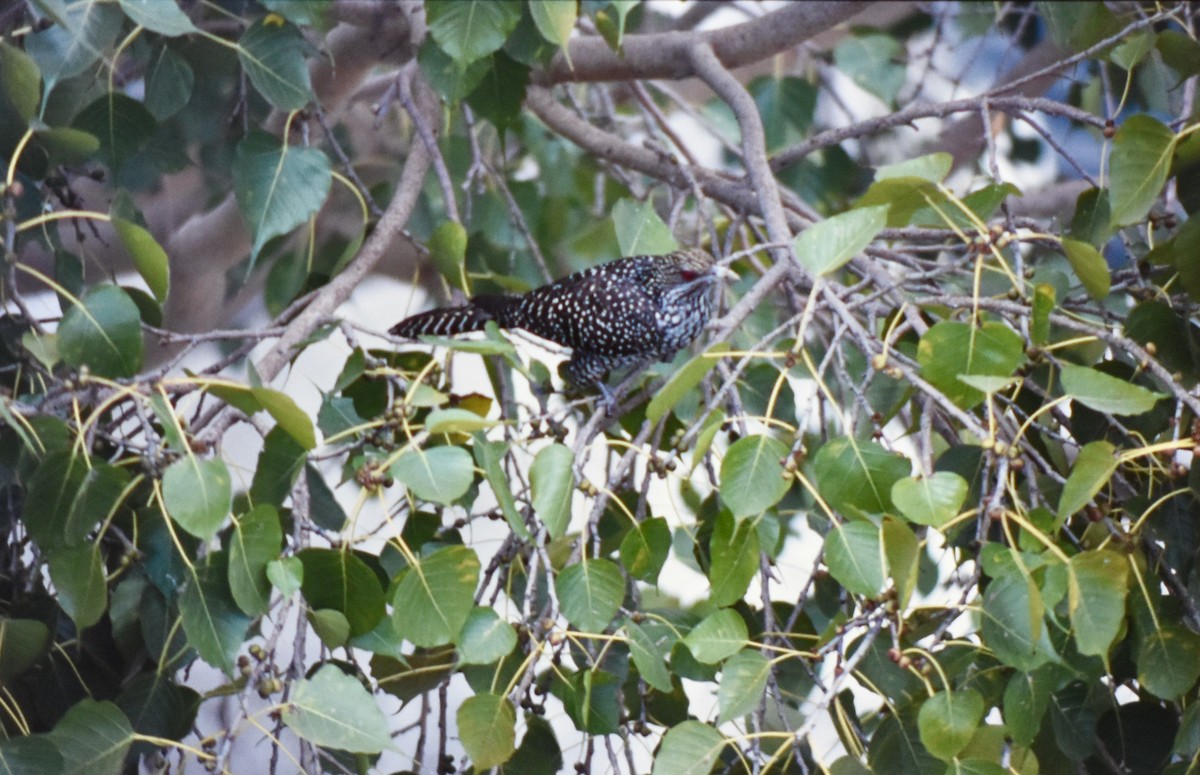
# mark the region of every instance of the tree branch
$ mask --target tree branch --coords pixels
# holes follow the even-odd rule
[[[432,159],[423,142],[415,137],[395,193],[388,207],[358,254],[341,273],[323,287],[311,304],[292,322],[276,344],[255,366],[263,380],[273,379],[294,354],[296,347],[307,338],[321,321],[333,312],[335,308],[347,299],[355,287],[373,270],[395,238],[402,232],[415,206]],[[424,113],[431,126],[436,126],[440,103],[413,62],[406,66],[412,80],[414,101]]]
[[[794,46],[851,18],[871,4],[866,2],[801,3],[797,2],[752,21],[702,33],[676,31],[656,34],[636,34],[625,36],[621,53],[613,52],[601,37],[576,38],[570,42],[570,65],[560,51],[546,70],[533,73],[534,83],[545,85],[567,82],[617,81],[654,78],[681,79],[697,74],[687,52],[697,44],[709,46],[726,67],[734,68],[764,59]]]
[[[771,242],[781,245],[787,244],[792,237],[776,183],[768,164],[763,123],[754,99],[746,89],[726,68],[718,58],[713,48],[708,43],[699,43],[688,49],[688,56],[696,74],[710,86],[732,109],[738,123],[742,141],[743,159],[751,188],[756,194]],[[792,253],[788,247],[775,247],[771,251],[776,263],[788,262]]]

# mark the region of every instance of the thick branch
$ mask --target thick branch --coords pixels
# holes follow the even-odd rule
[[[708,32],[673,32],[624,36],[622,54],[612,51],[604,40],[598,37],[577,38],[570,42],[571,65],[561,53],[557,54],[547,70],[535,74],[535,83],[550,84],[573,81],[581,82],[636,80],[652,78],[682,79],[696,74],[688,53],[695,44],[708,45],[726,67],[734,68],[764,59],[790,48],[853,17],[870,3],[860,2],[811,3],[795,2],[755,20]]]

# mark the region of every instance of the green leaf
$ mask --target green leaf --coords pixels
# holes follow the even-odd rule
[[[991,394],[1004,390],[1017,381],[1016,377],[976,375],[960,375],[956,378],[962,383],[985,394]]]
[[[1050,284],[1042,283],[1035,286],[1030,327],[1030,339],[1034,345],[1043,346],[1049,341],[1050,333],[1050,314],[1054,311],[1056,303],[1056,289]]]
[[[137,24],[151,31],[170,37],[196,32],[196,28],[173,0],[118,0],[122,9],[129,18]]]
[[[510,653],[517,643],[517,637],[514,628],[491,608],[475,607],[468,616],[457,639],[460,657],[459,661],[464,664],[489,664],[497,662]]]
[[[300,110],[314,99],[305,52],[307,45],[299,29],[293,24],[284,21],[278,16],[268,15],[250,26],[239,41],[238,50],[239,59],[256,89],[275,107],[285,111]]]
[[[252,235],[251,267],[268,239],[287,234],[317,213],[327,197],[332,179],[328,157],[318,149],[281,145],[275,137],[254,132],[238,143],[233,164],[234,189],[240,212]]]
[[[500,463],[508,447],[504,442],[489,442],[480,434],[476,434],[473,447],[476,462],[482,470],[511,529],[522,539],[528,539],[530,535],[524,523],[524,519],[518,510],[506,477]]]
[[[704,352],[692,358],[670,376],[662,388],[651,397],[646,409],[646,418],[656,424],[668,412],[686,395],[691,392],[716,365],[720,359],[714,356],[729,351],[729,343],[721,342],[712,345]]]
[[[5,42],[0,42],[0,91],[23,122],[27,123],[35,116],[41,96],[41,75],[35,62],[23,51]]]
[[[768,153],[772,153],[800,140],[811,126],[818,96],[818,89],[806,80],[795,77],[764,77],[755,78],[747,87],[753,96],[763,121],[764,134]]]
[[[886,562],[879,528],[870,522],[853,521],[839,524],[825,537],[825,561],[832,576],[850,592],[873,598],[880,594],[886,580]]]
[[[881,535],[886,563],[887,573],[891,576],[898,606],[902,609],[907,606],[917,582],[919,561],[921,557],[920,543],[908,524],[893,516],[887,514],[882,521]]]
[[[634,524],[622,540],[619,549],[621,563],[632,578],[652,584],[657,583],[660,572],[668,556],[672,543],[670,529],[665,518],[653,517]]]
[[[1111,224],[1111,216],[1109,200],[1109,193],[1107,189],[1090,188],[1079,194],[1068,234],[1071,238],[1088,243],[1098,248],[1102,248],[1114,234],[1116,230]]]
[[[61,775],[65,770],[65,764],[62,755],[48,734],[37,734],[20,737],[16,737],[0,740],[0,771],[7,773],[23,773],[27,775]]]
[[[639,4],[641,0],[610,0],[609,5],[616,13],[618,21],[614,24],[609,19],[609,33],[604,35],[606,41],[613,50],[619,53],[623,53],[623,43],[624,35],[627,30],[628,16]],[[604,12],[597,12],[597,22]]]
[[[100,702],[87,698],[79,701],[60,719],[48,737],[61,754],[64,765],[62,775],[120,775],[124,770],[125,759],[134,738],[134,731],[127,718],[115,704],[106,701]]]
[[[745,648],[735,654],[724,664],[718,692],[718,706],[720,710],[720,722],[724,723],[741,717],[751,712],[762,701],[767,681],[770,675],[770,661],[756,649]]]
[[[162,122],[174,116],[189,103],[194,89],[195,75],[189,63],[166,45],[161,45],[154,53],[146,67],[145,106],[158,122]]]
[[[873,182],[864,194],[853,203],[856,209],[878,206],[887,206],[886,225],[895,228],[911,225],[917,220],[926,221],[935,217],[939,226],[963,217],[961,211],[956,207],[947,208],[941,205],[947,200],[948,194],[933,183],[918,177],[893,177]]]
[[[346,436],[352,433],[356,433],[364,426],[364,419],[356,413],[353,399],[341,396],[326,394],[323,398],[317,417],[317,426],[327,440],[338,435],[343,442]]]
[[[726,743],[726,739],[713,727],[694,720],[686,720],[673,727],[666,732],[654,760],[652,775],[707,775],[712,769]]]
[[[891,492],[892,501],[903,516],[913,523],[940,528],[958,515],[969,492],[969,485],[960,475],[946,471],[938,471],[927,477],[900,479],[893,484]]]
[[[570,693],[563,698],[568,715],[580,731],[593,735],[603,735],[614,734],[619,731],[619,719],[621,707],[618,697],[620,683],[613,674],[597,669],[579,671],[570,677]]]
[[[25,528],[41,549],[47,550],[66,542],[72,542],[72,538],[82,540],[85,534],[68,536],[65,532],[67,518],[76,503],[80,503],[88,473],[88,461],[73,450],[66,449],[52,452],[46,456],[30,477],[22,517]]]
[[[437,270],[450,285],[466,293],[470,291],[465,271],[466,262],[467,234],[463,226],[455,221],[447,220],[438,226],[430,237],[427,244],[430,256]]]
[[[621,199],[613,206],[612,216],[619,246],[623,256],[647,255],[661,255],[678,249],[679,246],[669,228],[656,213],[650,201],[637,202],[630,199]]]
[[[1150,411],[1164,395],[1091,368],[1064,363],[1061,372],[1062,383],[1065,394],[1094,410],[1105,414],[1134,415]]]
[[[331,609],[316,609],[308,611],[307,618],[313,630],[326,648],[333,649],[346,645],[350,638],[350,625],[345,615],[339,611]]]
[[[789,454],[788,447],[776,439],[766,435],[754,435],[741,438],[728,449],[721,463],[720,478],[720,496],[722,504],[738,519],[761,514],[781,500],[791,485],[791,481],[783,476],[783,461]]]
[[[430,33],[442,49],[463,67],[498,50],[519,22],[521,13],[519,4],[508,0],[433,0],[426,5],[426,12]]]
[[[491,420],[467,409],[455,407],[431,411],[426,419],[426,430],[431,434],[470,433],[492,427],[498,424],[496,420]]]
[[[1016,571],[1000,575],[989,583],[983,595],[983,611],[981,626],[982,640],[995,654],[999,660],[1020,670],[1031,671],[1047,661],[1042,645],[1046,636],[1043,625],[1044,605],[1038,586]]]
[[[1122,124],[1115,135],[1110,160],[1110,195],[1111,221],[1113,226],[1123,226],[1140,222],[1148,213],[1160,194],[1166,182],[1176,142],[1176,135],[1163,124],[1147,115],[1139,114],[1131,117]]]
[[[106,611],[108,603],[108,590],[98,544],[89,543],[75,547],[65,547],[54,551],[49,557],[50,578],[57,590],[57,601],[80,631],[96,623]]]
[[[389,469],[396,480],[408,487],[417,498],[448,506],[466,493],[474,479],[474,465],[470,453],[461,447],[443,446],[429,449],[411,449],[400,456]]]
[[[834,761],[828,770],[829,775],[872,775],[872,771],[869,769],[857,759],[847,755]]]
[[[432,647],[454,642],[474,607],[474,596],[479,576],[480,564],[477,554],[467,546],[455,545],[441,548],[420,559],[418,564],[409,568],[397,586],[392,599],[393,609],[393,622],[397,635],[420,647]]]
[[[515,751],[515,735],[516,715],[512,704],[506,697],[486,692],[467,698],[458,709],[456,719],[461,741],[476,770],[482,772],[508,761]]]
[[[124,378],[135,376],[142,367],[143,347],[138,308],[124,290],[114,285],[104,284],[91,288],[78,303],[67,310],[57,330],[57,343],[59,354],[68,366],[78,369],[84,367],[101,377]]]
[[[98,98],[80,112],[71,125],[99,139],[99,154],[106,165],[115,170],[121,167],[125,161],[136,155],[157,129],[157,121],[144,104],[122,93],[108,93]]]
[[[535,513],[545,526],[551,539],[561,538],[565,533],[571,518],[571,501],[574,490],[574,476],[573,472],[574,454],[565,445],[554,443],[540,450],[536,456],[530,470],[532,493],[532,505]]]
[[[285,597],[290,597],[302,588],[304,574],[302,561],[296,557],[285,557],[280,559],[270,561],[267,565],[265,571],[270,583]]]
[[[750,582],[759,569],[760,543],[757,528],[753,520],[736,521],[727,511],[722,511],[717,517],[709,543],[711,562],[709,577],[711,586],[710,603],[721,607],[733,605],[740,600],[745,593]]]
[[[918,715],[918,725],[921,741],[930,753],[944,760],[950,760],[966,747],[978,728],[985,710],[984,700],[978,692],[972,689],[961,689],[953,692],[941,691],[926,700],[922,705]]]
[[[948,763],[946,771],[947,775],[1010,775],[1013,770],[1002,766],[991,759],[971,758],[956,758]],[[979,730],[984,733],[991,730],[986,725]],[[970,751],[970,747],[966,750]]]
[[[942,183],[949,174],[953,166],[953,156],[946,152],[938,152],[905,160],[894,164],[882,166],[875,170],[875,181],[900,178],[918,178],[934,183]]]
[[[1193,75],[1200,74],[1200,45],[1189,36],[1178,30],[1168,29],[1160,32],[1156,35],[1155,45],[1162,57],[1163,63],[1179,74],[1180,78],[1185,78]]]
[[[1152,694],[1165,700],[1173,701],[1192,689],[1200,675],[1200,637],[1181,626],[1174,624],[1164,624],[1137,645],[1137,678],[1141,687]]]
[[[9,685],[9,681],[37,662],[47,651],[51,643],[49,629],[43,622],[32,619],[21,619],[0,617],[0,682]]]
[[[671,693],[673,689],[671,674],[655,642],[645,630],[631,620],[626,620],[623,626],[626,632],[631,657],[638,672],[648,685],[661,692]]]
[[[685,636],[683,642],[697,661],[707,664],[715,664],[734,654],[747,645],[748,633],[744,620],[734,610],[725,608],[708,615]]]
[[[570,66],[568,43],[577,19],[576,3],[557,0],[529,0],[529,8],[532,17],[539,31],[546,40],[560,47]]]
[[[387,721],[371,695],[358,679],[347,674],[333,664],[324,664],[309,678],[299,680],[294,684],[293,691],[281,714],[282,721],[300,737],[318,746],[366,754],[376,754],[393,748]]]
[[[95,462],[84,476],[72,503],[62,531],[62,538],[69,544],[77,544],[86,541],[99,522],[108,519],[128,494],[126,489],[131,479],[129,471],[105,463]]]
[[[868,513],[892,512],[891,493],[896,482],[909,477],[912,465],[907,458],[887,450],[877,443],[861,441],[848,436],[842,436],[825,443],[817,452],[812,461],[813,478],[821,495],[832,509],[839,512],[858,510]]]
[[[1099,251],[1089,243],[1065,238],[1061,242],[1063,251],[1076,274],[1089,294],[1095,299],[1102,300],[1108,295],[1111,284],[1111,277],[1107,263]]]
[[[888,206],[876,205],[849,210],[809,226],[795,239],[794,250],[801,264],[815,275],[823,275],[840,268],[867,247],[887,224]]]
[[[62,14],[56,14],[55,23],[25,37],[25,50],[37,64],[42,76],[45,93],[51,92],[57,83],[81,74],[110,50],[120,32],[124,17],[116,5],[96,2],[76,2],[62,9]]]
[[[297,405],[292,397],[280,391],[259,386],[251,388],[252,395],[286,433],[306,451],[312,450],[317,444],[314,430],[309,415]]]
[[[1015,672],[1009,680],[1005,690],[1003,701],[1003,716],[1005,724],[1016,745],[1023,747],[1031,745],[1041,727],[1042,721],[1049,703],[1052,686],[1043,671],[1033,672]]]
[[[605,559],[586,559],[561,570],[555,580],[555,588],[563,614],[572,625],[584,632],[595,633],[603,632],[616,614],[624,597],[625,581],[620,569],[615,563]]]
[[[311,608],[334,610],[344,615],[350,627],[350,636],[354,637],[373,630],[385,614],[385,596],[378,577],[364,561],[347,549],[308,548],[296,554],[303,566],[302,591]]]
[[[866,34],[845,37],[834,50],[834,64],[861,88],[875,95],[889,105],[893,102],[906,77],[904,63],[906,57],[901,44],[893,37],[883,34]]]
[[[702,422],[700,431],[696,436],[695,442],[691,451],[692,465],[693,470],[703,462],[713,442],[724,423],[726,416],[723,410],[717,408],[709,412]]]
[[[557,775],[563,767],[563,756],[553,726],[542,717],[534,715],[526,715],[524,719],[525,730],[521,742],[516,751],[500,771],[506,775]]]
[[[278,513],[271,505],[260,505],[234,520],[234,529],[230,537],[229,584],[233,599],[244,613],[251,616],[263,615],[268,609],[271,586],[267,576],[267,564],[279,558],[283,539]]]
[[[515,123],[521,112],[530,79],[530,67],[510,57],[503,51],[498,51],[491,56],[489,65],[479,83],[466,98],[468,105],[480,116],[488,120],[502,132]]]
[[[1115,456],[1116,449],[1111,443],[1104,441],[1095,441],[1085,445],[1080,451],[1064,486],[1059,500],[1058,513],[1060,520],[1065,520],[1083,508],[1104,485],[1108,483],[1117,468],[1118,462]]]
[[[1131,70],[1147,56],[1155,48],[1156,38],[1155,33],[1149,30],[1140,30],[1129,35],[1110,51],[1109,57],[1112,62],[1127,70]]]
[[[867,762],[873,775],[946,775],[946,765],[927,751],[921,742],[917,725],[909,712],[904,719],[894,716],[885,717],[875,730],[867,750]]]
[[[1086,551],[1071,557],[1068,567],[1070,620],[1079,652],[1086,655],[1106,656],[1124,621],[1128,566],[1123,556],[1114,552],[1094,550]]]
[[[230,676],[235,675],[235,656],[244,643],[245,635],[251,623],[251,618],[242,613],[233,600],[228,585],[227,558],[223,552],[212,552],[207,556],[205,564],[197,566],[179,598],[179,611],[187,644],[194,648],[202,659]]]
[[[281,426],[276,426],[267,433],[254,472],[249,494],[252,503],[272,505],[281,508],[290,494],[300,472],[305,465],[305,451]]]
[[[959,375],[976,375],[1000,377],[1009,377],[1025,360],[1023,338],[1003,323],[988,322],[977,327],[959,321],[943,321],[930,328],[919,342],[917,356],[920,363],[922,376],[962,409],[970,409],[982,402],[986,396],[983,392],[962,382]]]
[[[480,59],[464,67],[449,55],[431,38],[427,38],[418,54],[418,61],[421,69],[436,92],[449,103],[457,103],[473,92],[487,73],[491,63],[491,58]]]
[[[230,510],[232,501],[232,486],[229,472],[224,462],[220,458],[204,459],[188,456],[175,461],[164,472],[162,487],[164,500],[168,513],[177,524],[189,533],[201,539],[207,539],[216,533],[223,523]]]
[[[169,290],[170,274],[169,260],[165,251],[147,230],[130,221],[115,217],[111,221],[139,273],[146,282],[157,301],[165,302]]]

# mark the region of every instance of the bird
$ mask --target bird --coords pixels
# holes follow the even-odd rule
[[[571,389],[582,391],[597,389],[611,405],[614,396],[603,382],[612,371],[631,366],[640,368],[655,360],[669,361],[677,351],[686,347],[700,334],[712,315],[713,288],[719,277],[733,275],[702,248],[686,248],[663,254],[625,257],[589,268],[523,294],[486,294],[474,296],[465,304],[431,310],[408,317],[389,328],[389,334],[414,341],[422,336],[453,336],[483,330],[490,320],[501,329],[519,329],[571,349],[570,358],[559,366],[559,374]]]

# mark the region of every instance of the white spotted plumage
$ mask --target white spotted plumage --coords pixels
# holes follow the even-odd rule
[[[574,386],[584,388],[600,384],[608,372],[656,359],[667,360],[697,337],[711,317],[712,287],[721,271],[707,251],[691,248],[660,256],[633,256],[593,267],[518,296],[486,295],[474,297],[468,304],[421,313],[399,322],[390,333],[411,340],[423,335],[451,336],[481,330],[489,319],[506,329],[521,329],[571,349],[571,358],[559,368],[564,378]]]

